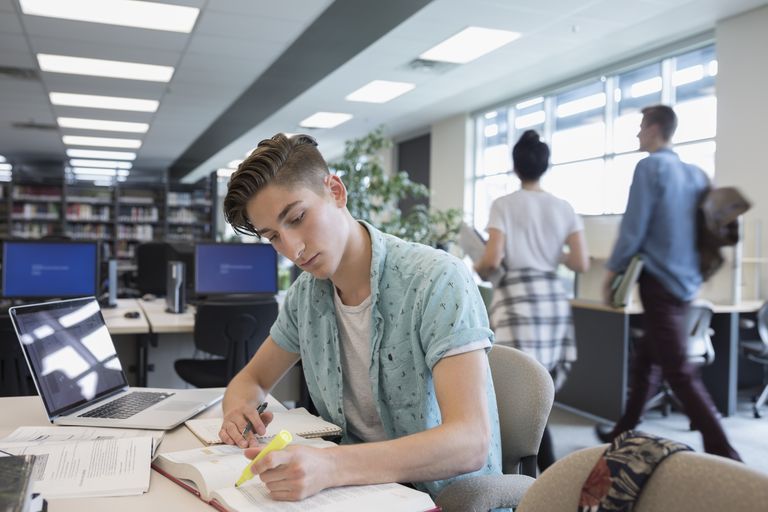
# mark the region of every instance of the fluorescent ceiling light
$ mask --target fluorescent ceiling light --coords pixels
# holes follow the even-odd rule
[[[678,70],[674,72],[672,80],[674,86],[680,86],[700,80],[704,77],[704,68],[701,64]]]
[[[712,60],[708,63],[707,67],[707,71],[710,76],[716,76],[718,72],[718,61],[716,60]]]
[[[9,163],[0,163],[0,171],[11,171],[12,169],[12,165]]]
[[[159,106],[159,102],[155,100],[149,100],[119,97],[79,94],[56,92],[51,92],[49,95],[51,103],[54,105],[119,110],[145,112],[155,112]]]
[[[132,161],[136,159],[136,153],[130,152],[109,151],[78,149],[67,149],[66,152],[67,156],[71,158],[92,158],[97,159],[120,160]]]
[[[129,170],[121,169],[119,170],[107,168],[93,168],[73,167],[72,172],[77,175],[82,175],[115,176],[127,176],[131,173]]]
[[[346,96],[345,100],[356,102],[379,103],[385,103],[415,88],[415,84],[411,83],[380,80],[374,80]]]
[[[114,169],[132,169],[132,163],[127,161],[96,160],[83,159],[69,159],[70,166],[75,167],[109,168]]]
[[[0,163],[3,163],[7,161],[5,157],[2,155],[0,155]]]
[[[649,79],[634,83],[630,88],[630,94],[633,98],[637,98],[658,92],[662,90],[662,78],[658,76]]]
[[[352,114],[328,112],[318,112],[300,122],[300,126],[308,128],[333,128],[349,120],[353,117]]]
[[[515,107],[517,110],[521,110],[543,103],[543,97],[537,97],[532,99],[521,102],[516,104]]]
[[[420,59],[461,64],[467,63],[495,50],[519,38],[520,33],[510,31],[477,27],[468,27],[430,49],[420,55]]]
[[[118,61],[45,54],[37,54],[37,58],[42,71],[113,78],[151,81],[156,82],[169,82],[174,72],[174,67],[167,66]]]
[[[136,149],[141,147],[141,141],[137,139],[129,139],[111,138],[76,136],[66,135],[62,137],[62,139],[65,145],[90,146],[123,148]]]
[[[57,121],[60,127],[65,128],[83,129],[109,131],[137,133],[146,133],[149,127],[148,123],[125,122],[102,120],[62,117],[58,117]]]
[[[604,107],[606,103],[606,96],[604,92],[602,92],[558,105],[556,112],[558,118],[562,118],[598,108]]]
[[[493,112],[488,112],[484,114],[484,118],[489,120],[492,119],[496,118],[498,114],[496,111],[491,111]]]
[[[543,124],[545,120],[545,112],[542,110],[528,114],[515,117],[515,128],[520,129],[527,128],[538,125]]]
[[[22,12],[28,15],[32,15],[131,27],[187,33],[191,32],[199,13],[198,8],[141,1],[127,0],[20,0]]]

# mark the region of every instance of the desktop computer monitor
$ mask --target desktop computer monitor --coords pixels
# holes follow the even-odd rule
[[[21,299],[66,298],[98,295],[98,267],[99,263],[97,242],[12,240],[3,242],[2,279],[2,297]]]
[[[258,243],[198,243],[195,248],[195,293],[202,296],[235,294],[274,295],[278,292],[277,269],[277,253],[271,245]]]

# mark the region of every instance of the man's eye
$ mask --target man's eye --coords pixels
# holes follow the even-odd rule
[[[276,234],[274,234],[266,238],[270,242],[272,242],[278,238],[278,235]]]
[[[292,225],[298,224],[303,220],[304,216],[304,212],[303,212],[289,223],[294,224]]]

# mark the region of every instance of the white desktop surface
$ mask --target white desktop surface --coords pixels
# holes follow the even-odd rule
[[[139,304],[139,301],[135,299],[117,299],[117,307],[113,308],[102,307],[101,311],[109,332],[113,335],[128,334],[145,334],[150,332],[148,320]],[[139,318],[128,318],[124,315],[130,312],[139,312]]]
[[[194,511],[209,511],[213,510],[209,505],[156,471],[151,471],[149,492],[138,496],[116,497],[55,499],[48,502],[48,512],[70,512],[97,511],[122,512],[175,510]],[[14,411],[14,414],[0,415],[0,437],[4,437],[20,426],[49,425],[41,400],[36,396],[30,397],[0,397],[0,411]],[[204,446],[183,424],[173,430],[167,431],[158,450],[162,453]],[[222,415],[220,402],[201,413],[196,417],[217,417]],[[270,410],[284,409],[282,405],[270,396],[268,398]]]
[[[150,328],[153,333],[191,333],[194,331],[195,314],[195,307],[188,304],[185,312],[180,314],[170,313],[166,311],[166,303],[164,299],[159,298],[150,301],[140,300],[137,301],[147,318]]]

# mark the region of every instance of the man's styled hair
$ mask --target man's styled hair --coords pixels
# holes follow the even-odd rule
[[[647,125],[658,125],[663,139],[666,142],[670,141],[676,130],[677,126],[677,116],[671,107],[664,105],[656,105],[643,108],[641,112]]]
[[[539,134],[534,130],[526,130],[519,139],[513,148],[512,155],[514,170],[521,180],[526,181],[534,181],[539,180],[548,167],[549,163],[550,151],[548,145],[540,140]]]
[[[230,223],[236,233],[260,236],[248,219],[246,208],[248,201],[267,186],[273,184],[289,188],[299,186],[309,188],[319,193],[324,185],[324,179],[330,173],[327,164],[317,148],[317,143],[313,137],[299,133],[289,138],[281,132],[268,139],[262,140],[254,150],[238,167],[229,180],[227,193],[223,203],[225,219]]]

